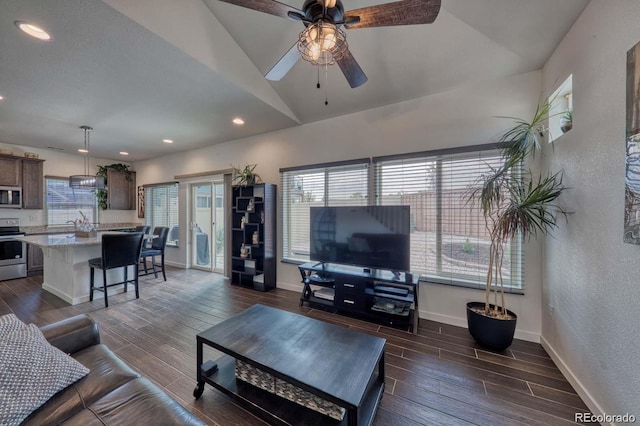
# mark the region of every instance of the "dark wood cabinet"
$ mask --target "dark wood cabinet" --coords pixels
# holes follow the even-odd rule
[[[310,262],[299,266],[304,286],[300,300],[301,305],[306,302],[311,305],[328,307],[333,309],[385,324],[402,327],[407,327],[416,334],[418,315],[418,278],[409,273],[396,273],[386,270],[379,270],[336,264],[317,262]]]
[[[43,252],[41,247],[31,244],[27,244],[27,271],[28,275],[37,275],[42,273],[44,260],[43,257]]]
[[[22,175],[21,171],[22,167],[22,157],[0,155],[0,186],[7,186],[18,187],[22,185]]]
[[[43,160],[33,159],[22,159],[22,187],[23,209],[43,209],[44,205],[44,189]]]
[[[135,210],[136,206],[136,176],[135,172],[128,171],[120,171],[112,169],[107,169],[107,208],[114,210]]]
[[[231,283],[252,288],[261,291],[267,291],[276,287],[276,240],[276,211],[277,185],[263,183],[253,185],[234,187],[232,195],[232,204],[231,245],[232,249],[231,264]]]

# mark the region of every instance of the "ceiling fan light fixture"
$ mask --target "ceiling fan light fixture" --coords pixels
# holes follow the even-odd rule
[[[299,40],[297,46],[300,53],[303,59],[315,65],[331,65],[341,58],[347,50],[348,46],[345,33],[333,23],[321,19],[311,24],[300,33]]]

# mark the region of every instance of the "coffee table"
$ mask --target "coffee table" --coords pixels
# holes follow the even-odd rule
[[[258,304],[202,332],[197,335],[197,384],[193,395],[197,400],[202,395],[205,382],[233,397],[245,407],[270,423],[287,425],[336,424],[345,424],[350,426],[371,424],[384,390],[384,349],[386,340],[299,315]],[[246,383],[235,377],[235,360],[239,360],[346,409],[346,415],[343,421],[338,421]],[[206,376],[202,370],[204,344],[226,354],[217,360],[218,371]]]

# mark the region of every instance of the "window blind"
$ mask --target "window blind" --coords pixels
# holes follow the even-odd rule
[[[308,166],[291,169],[281,169],[282,210],[280,216],[281,220],[283,259],[291,261],[308,261],[310,249],[310,207],[327,206],[367,205],[369,201],[369,159]]]
[[[179,242],[179,230],[178,226],[179,216],[178,183],[169,183],[159,185],[145,186],[145,224],[154,228],[160,226],[169,228],[169,233],[167,241],[167,245],[174,246],[178,246]]]
[[[502,163],[500,152],[494,149],[484,149],[473,152],[459,152],[448,154],[440,152],[377,158],[373,158],[376,195],[376,203],[382,205],[409,205],[411,210],[410,266],[412,272],[420,274],[427,281],[481,288],[485,287],[489,261],[490,237],[478,202],[468,201],[470,186],[479,184],[479,177]],[[506,247],[502,270],[504,285],[515,291],[522,291],[522,240],[518,238]]]
[[[81,218],[80,211],[87,216],[88,220],[92,223],[98,223],[95,190],[90,189],[70,188],[68,178],[45,176],[46,201],[47,225],[64,225],[68,222]]]

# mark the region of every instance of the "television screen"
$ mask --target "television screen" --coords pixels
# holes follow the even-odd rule
[[[312,207],[310,215],[310,258],[315,261],[344,264],[397,271],[409,271],[410,206],[349,206],[347,207]]]

